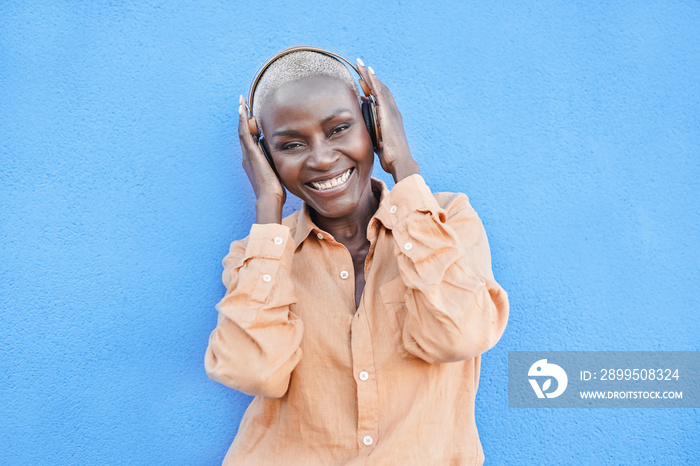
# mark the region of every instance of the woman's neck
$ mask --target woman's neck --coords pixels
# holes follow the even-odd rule
[[[368,223],[377,210],[379,204],[379,200],[375,195],[370,186],[367,195],[363,196],[361,202],[351,215],[340,218],[330,218],[319,216],[315,211],[311,210],[311,217],[318,227],[331,234],[336,241],[344,245],[350,250],[363,245],[367,242],[366,234]]]

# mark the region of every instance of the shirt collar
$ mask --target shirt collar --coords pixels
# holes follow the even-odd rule
[[[367,236],[370,241],[375,237],[377,227],[376,223],[379,221],[386,225],[386,221],[389,217],[389,213],[388,200],[389,190],[386,185],[382,180],[372,177],[371,180],[371,189],[375,195],[379,194],[380,203],[376,212],[370,221],[368,227]],[[304,201],[298,215],[297,225],[293,237],[297,248],[311,233],[330,235],[319,228],[312,220],[310,214],[310,209]]]

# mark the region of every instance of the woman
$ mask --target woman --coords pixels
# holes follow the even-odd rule
[[[430,193],[409,150],[400,113],[388,88],[358,59],[356,69],[373,94],[382,135],[376,149],[382,167],[397,182],[391,190],[371,176],[375,150],[361,107],[363,100],[347,68],[336,58],[314,50],[280,54],[264,71],[253,95],[254,111],[273,169],[249,128],[245,100],[241,97],[239,128],[244,168],[256,193],[256,221],[247,238],[234,242],[224,262],[223,280],[228,292],[217,306],[220,316],[206,352],[205,367],[211,379],[254,396],[224,463],[240,465],[356,465],[437,465],[482,463],[483,455],[474,419],[474,401],[479,377],[480,355],[496,343],[505,329],[508,313],[507,295],[493,278],[487,240],[481,223],[464,194]],[[301,211],[281,219],[286,189],[304,201]]]

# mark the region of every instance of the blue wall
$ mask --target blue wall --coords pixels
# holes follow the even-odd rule
[[[303,2],[73,2],[69,1],[1,2],[0,8],[0,464],[217,464],[230,444],[249,398],[208,380],[202,358],[217,316],[213,307],[223,294],[220,262],[232,240],[246,235],[254,218],[254,197],[241,166],[236,132],[238,99],[262,61],[281,48],[295,43],[327,43],[353,59],[360,55],[391,88],[402,111],[413,152],[432,190],[465,191],[484,221],[491,242],[495,275],[510,294],[513,315],[499,345],[484,356],[476,419],[490,464],[586,464],[683,463],[700,458],[699,410],[516,410],[507,408],[506,362],[508,350],[700,350],[700,223],[700,6],[696,1],[527,2],[523,4],[444,2],[439,7],[398,0],[387,6],[351,0],[308,9]],[[288,213],[300,205],[290,200]]]

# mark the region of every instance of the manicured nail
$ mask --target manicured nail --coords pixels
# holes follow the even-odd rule
[[[242,104],[244,103],[244,98],[241,94],[239,97],[239,103]]]
[[[375,73],[371,66],[369,67],[368,68],[369,72],[374,75]]]
[[[241,104],[240,103],[238,111],[240,115],[243,115],[244,113],[244,106]]]
[[[357,64],[362,67],[364,67],[365,66],[363,61],[359,58],[357,58]]]

